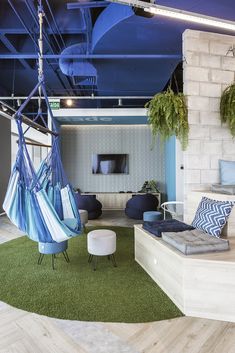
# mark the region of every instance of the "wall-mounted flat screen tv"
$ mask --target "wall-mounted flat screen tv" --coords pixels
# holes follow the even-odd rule
[[[128,154],[93,154],[92,157],[92,174],[102,174],[106,175],[111,174],[128,174],[129,172],[128,158]]]

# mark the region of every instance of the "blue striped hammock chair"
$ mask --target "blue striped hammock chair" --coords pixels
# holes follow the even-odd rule
[[[67,179],[62,164],[59,146],[58,136],[53,137],[52,147],[50,152],[41,164],[38,172],[36,172],[28,152],[22,127],[22,121],[19,117],[16,121],[18,129],[19,138],[18,151],[15,164],[12,170],[4,202],[3,207],[7,215],[10,219],[17,227],[28,235],[31,240],[45,243],[62,242],[78,235],[82,233],[82,228],[79,213],[76,204],[74,192]]]

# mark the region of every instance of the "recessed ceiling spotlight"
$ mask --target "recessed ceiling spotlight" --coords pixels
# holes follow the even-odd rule
[[[70,107],[74,104],[73,103],[72,99],[67,99],[66,101],[66,105]]]
[[[2,107],[2,109],[5,113],[7,110],[7,106],[6,108],[3,104]]]

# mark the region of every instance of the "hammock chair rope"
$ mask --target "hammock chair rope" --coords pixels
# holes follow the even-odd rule
[[[15,118],[19,135],[18,150],[15,163],[10,178],[3,206],[6,213],[13,223],[33,240],[46,243],[51,242],[61,242],[78,235],[81,234],[82,228],[80,218],[75,199],[75,195],[73,190],[69,183],[63,167],[59,145],[59,136],[47,95],[45,86],[43,70],[43,20],[44,12],[40,0],[38,11],[40,29],[39,38],[39,55],[38,82],[28,97],[15,114]],[[38,113],[34,121],[35,124],[40,117],[46,129],[49,130],[42,113],[41,101],[43,95],[46,103],[48,114],[51,120],[52,129],[51,133],[52,137],[52,147],[46,158],[42,162],[37,172],[35,169],[26,146],[25,133],[22,127],[23,117],[22,113],[36,91],[39,93],[39,100]]]

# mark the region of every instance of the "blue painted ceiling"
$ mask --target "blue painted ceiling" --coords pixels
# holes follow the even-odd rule
[[[165,87],[176,67],[181,62],[182,42],[182,33],[187,28],[206,30],[211,30],[205,27],[159,17],[146,18],[135,14],[131,7],[102,1],[103,7],[97,8],[89,7],[72,9],[68,9],[68,3],[77,5],[79,1],[42,0],[45,12],[44,43],[45,48],[44,53],[51,56],[45,60],[45,72],[48,94],[52,96],[67,96],[72,95],[81,96],[94,94],[96,96],[151,96]],[[23,96],[28,94],[35,84],[37,77],[37,60],[36,62],[38,29],[37,16],[37,1],[31,0],[0,0],[0,96],[7,95]],[[158,4],[196,12],[235,21],[235,0],[157,0]],[[61,54],[83,55],[82,59],[57,57]],[[98,105],[103,106],[114,104],[112,100],[102,100]],[[90,101],[84,100],[80,106],[92,105]],[[140,100],[142,106],[145,100]],[[86,0],[79,3],[86,4]],[[128,55],[135,55],[131,59]]]

